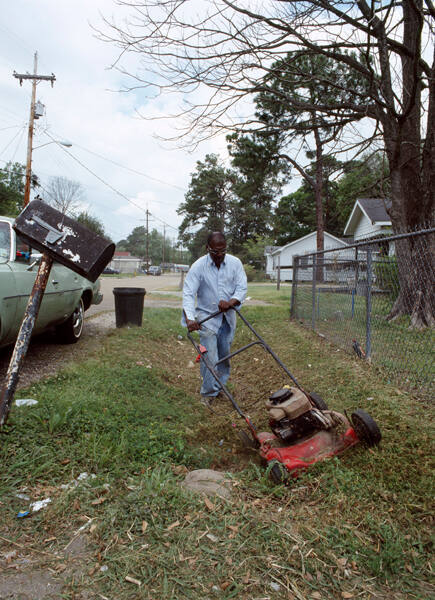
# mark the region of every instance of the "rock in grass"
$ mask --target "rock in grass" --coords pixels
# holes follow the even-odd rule
[[[229,498],[231,494],[231,483],[226,477],[224,473],[208,469],[199,469],[188,473],[181,485],[198,493],[204,493],[207,495],[217,495],[225,498]]]

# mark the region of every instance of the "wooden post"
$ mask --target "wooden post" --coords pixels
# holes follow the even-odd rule
[[[369,362],[371,359],[371,324],[372,302],[372,249],[368,247],[367,252],[367,275],[366,298],[366,358]]]
[[[290,314],[291,318],[295,318],[296,314],[297,288],[298,275],[299,261],[299,256],[293,256],[292,282],[291,303],[290,310]]]
[[[280,290],[281,269],[280,262],[281,262],[280,255],[278,255],[278,259],[277,276],[277,290]]]
[[[181,270],[181,276],[179,284],[179,289],[182,290],[183,290],[184,282],[185,273],[184,270]]]

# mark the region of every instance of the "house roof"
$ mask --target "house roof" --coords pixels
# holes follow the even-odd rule
[[[281,248],[277,246],[273,246],[269,245],[270,246],[265,246],[264,253],[265,256],[273,253],[275,250]]]
[[[391,220],[385,207],[390,205],[390,201],[379,198],[359,198],[356,201],[349,218],[344,229],[344,235],[350,235],[354,233],[356,226],[362,215],[368,219],[372,225],[391,225]]]
[[[292,246],[295,246],[302,241],[310,237],[316,237],[317,233],[318,232],[314,231],[310,233],[289,243],[284,246],[276,248],[272,251],[272,255],[275,255],[279,253]],[[333,235],[325,231],[324,236],[329,238],[338,243],[336,244],[344,247],[348,245],[347,241],[340,239]]]

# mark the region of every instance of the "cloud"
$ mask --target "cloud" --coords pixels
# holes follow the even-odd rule
[[[25,0],[16,0],[3,12],[0,32],[0,160],[26,162],[27,132],[23,129],[30,111],[31,81],[24,81],[22,87],[12,74],[15,69],[18,73],[33,72],[33,52],[38,50],[38,74],[55,74],[56,80],[53,88],[45,81],[37,85],[37,98],[46,105],[46,116],[36,121],[32,170],[39,175],[44,188],[51,176],[64,176],[80,182],[85,187],[85,208],[103,222],[109,234],[116,240],[126,237],[134,227],[142,225],[147,207],[153,216],[149,226],[162,230],[164,221],[176,229],[166,229],[174,238],[181,218],[176,211],[184,196],[197,160],[202,160],[207,152],[226,152],[224,137],[205,143],[194,153],[172,147],[155,138],[155,134],[167,137],[176,134],[176,122],[169,120],[143,120],[139,114],[163,117],[179,112],[178,97],[169,94],[156,98],[150,98],[147,90],[134,93],[118,93],[125,80],[122,74],[109,68],[117,54],[116,47],[98,40],[89,24],[101,24],[101,13],[108,17],[118,9],[113,0],[77,0],[73,3],[48,0],[30,3]],[[67,149],[49,142],[53,139],[71,142],[73,147]],[[137,174],[114,164],[114,162],[144,174]]]

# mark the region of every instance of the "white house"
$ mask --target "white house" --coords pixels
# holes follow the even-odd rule
[[[112,268],[117,270],[121,273],[133,273],[140,270],[140,267],[143,262],[143,259],[133,256],[129,252],[125,251],[116,251],[109,265]]]
[[[378,237],[385,233],[391,233],[391,220],[387,212],[384,199],[379,198],[362,198],[357,199],[345,227],[343,236],[352,236],[356,241],[365,240],[369,238]]]
[[[275,270],[273,266],[273,258],[272,254],[274,251],[279,249],[281,247],[275,246],[266,246],[264,251],[264,255],[266,259],[266,266],[265,270],[266,272],[266,276],[270,278],[274,278],[273,276],[275,272]],[[275,276],[276,278],[276,273]]]
[[[281,247],[266,247],[265,251],[266,261],[266,274],[272,279],[277,279],[278,265],[280,266],[280,277],[282,281],[292,281],[293,256],[301,256],[300,266],[301,268],[298,275],[299,280],[312,280],[312,269],[303,269],[304,265],[308,266],[308,258],[306,255],[317,251],[317,246],[316,231],[315,231],[300,238]],[[348,243],[327,232],[324,232],[324,250],[339,248],[348,249]],[[340,252],[339,250],[335,253],[328,253],[328,258],[336,258],[349,259],[349,251]]]

